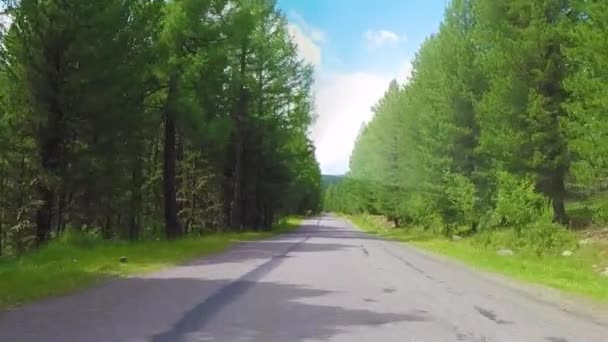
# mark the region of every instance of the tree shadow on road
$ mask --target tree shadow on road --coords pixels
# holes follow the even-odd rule
[[[388,312],[378,312],[370,309],[370,303],[364,301],[344,307],[329,304],[326,297],[336,293],[332,289],[311,288],[297,284],[258,281],[281,261],[275,259],[234,281],[226,279],[214,280],[187,278],[135,278],[118,280],[85,292],[61,298],[47,300],[5,313],[0,319],[0,341],[44,341],[48,342],[81,341],[95,342],[108,341],[151,341],[156,342],[173,341],[235,341],[244,339],[254,341],[300,341],[310,339],[324,339],[355,327],[374,326],[404,321],[419,322],[430,320],[424,311],[414,311],[402,313]]]
[[[292,250],[296,257],[301,253],[341,251],[359,247],[353,240],[373,238],[366,234],[339,227],[305,226],[297,232],[266,241],[250,242],[236,246],[227,252],[163,272],[146,276],[115,280],[87,291],[60,298],[46,300],[8,312],[0,317],[0,341],[90,341],[236,341],[242,338],[260,341],[299,341],[309,339],[323,339],[357,327],[374,326],[398,322],[422,322],[430,319],[425,312],[415,310],[406,312],[378,312],[369,308],[374,304],[362,297],[360,302],[343,306],[327,299],[336,294],[334,289],[306,287],[298,284],[263,281],[265,275],[282,263]],[[212,278],[204,272],[210,269],[204,265],[216,265],[224,269],[231,263],[241,264],[250,259],[266,260],[236,280]],[[336,239],[336,243],[328,243],[323,239]]]
[[[263,282],[240,281],[233,284],[196,306],[186,314],[168,330],[153,337],[153,342],[186,341],[235,341],[244,339],[254,341],[299,341],[311,339],[324,339],[357,326],[375,326],[403,321],[420,322],[430,320],[423,311],[416,311],[405,313],[383,313],[361,308],[348,308],[323,304],[323,297],[332,295],[331,291],[315,289],[292,285]]]
[[[382,325],[395,322],[410,321],[420,322],[429,320],[425,312],[419,311],[404,313],[382,313],[369,310],[369,305],[362,299],[358,306],[352,307],[328,306],[322,297],[333,295],[334,291],[329,289],[318,289],[289,284],[260,281],[271,271],[282,263],[284,259],[275,257],[222,288],[190,310],[168,330],[153,337],[152,341],[157,342],[182,341],[233,341],[245,339],[255,341],[298,341],[308,339],[324,339],[354,326]],[[309,247],[303,242],[292,248],[298,252],[319,248],[332,249],[351,248],[347,245],[336,245],[321,244],[321,247]]]
[[[228,263],[240,263],[246,260],[259,259],[266,259],[281,255],[287,257],[286,252],[291,250],[295,246],[296,242],[290,241],[275,240],[271,241],[249,242],[237,245],[233,247],[226,252],[197,260],[192,261],[187,264],[192,266],[201,265],[208,265]],[[347,250],[358,246],[347,244],[340,244],[313,242],[307,242],[297,245],[297,253],[307,253],[326,252]]]
[[[260,241],[245,241],[234,246],[227,251],[223,253],[192,261],[187,264],[192,266],[201,265],[210,265],[228,263],[239,263],[247,260],[260,259],[266,259],[278,255],[286,254],[286,251],[294,251],[298,253],[308,253],[342,251],[354,248],[359,248],[360,244],[358,241],[363,240],[383,240],[380,238],[374,237],[362,232],[354,231],[342,227],[324,226],[321,227],[317,226],[306,225],[295,232],[282,235],[272,239]]]

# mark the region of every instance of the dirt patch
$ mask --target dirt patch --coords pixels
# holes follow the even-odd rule
[[[589,239],[592,243],[608,250],[608,228],[588,228],[577,233],[581,239]]]

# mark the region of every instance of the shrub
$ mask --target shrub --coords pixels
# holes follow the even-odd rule
[[[513,229],[505,229],[501,230],[486,230],[476,234],[472,240],[474,244],[480,245],[485,248],[492,249],[510,248],[514,248],[518,245],[517,240],[517,235]]]
[[[608,201],[604,201],[596,208],[593,214],[592,219],[593,223],[599,225],[603,225],[608,224]]]
[[[535,191],[534,181],[527,178],[520,178],[502,171],[498,176],[498,186],[494,210],[483,217],[481,226],[486,230],[476,238],[477,242],[487,246],[502,248],[506,247],[523,249],[532,251],[539,255],[546,253],[557,253],[567,249],[572,249],[576,247],[576,236],[564,227],[553,222],[554,213],[549,200]]]
[[[538,221],[547,222],[551,222],[553,218],[553,210],[548,199],[541,194],[535,191],[535,186],[533,181],[528,178],[520,178],[506,172],[500,172],[498,175],[498,187],[495,199],[495,206],[488,224],[495,227],[513,227],[518,233],[525,227]]]
[[[446,224],[444,220],[441,215],[437,214],[432,214],[425,218],[425,227],[433,233],[445,235],[449,235],[452,230],[451,226]]]
[[[521,232],[517,232],[515,229],[487,230],[479,233],[471,240],[476,244],[489,249],[511,248],[526,251],[530,251],[538,255],[549,254],[559,254],[565,250],[573,250],[577,248],[577,240],[575,234],[569,231],[563,227],[553,223],[538,222],[525,227]]]
[[[521,248],[531,250],[539,255],[547,253],[560,253],[567,249],[575,249],[577,246],[577,241],[576,237],[573,233],[562,226],[555,223],[543,221],[540,221],[529,224],[522,232],[518,234],[518,247]]]
[[[444,191],[449,202],[453,210],[457,213],[455,218],[456,222],[464,225],[471,226],[478,220],[477,209],[477,192],[474,184],[466,177],[462,175],[449,173],[444,176],[444,180],[446,184]]]
[[[414,224],[430,227],[436,222],[436,204],[433,198],[427,194],[419,193],[413,193],[407,197],[402,207],[403,216],[410,218]]]
[[[93,231],[89,232],[76,229],[71,227],[66,229],[57,241],[57,243],[75,247],[84,248],[90,248],[94,246],[99,243],[100,239],[99,234]]]

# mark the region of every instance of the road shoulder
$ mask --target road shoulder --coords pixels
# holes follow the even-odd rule
[[[527,282],[498,273],[486,270],[467,263],[463,261],[446,255],[441,254],[407,242],[392,240],[382,236],[378,236],[397,248],[406,249],[417,254],[430,261],[451,269],[457,268],[471,276],[496,285],[506,289],[509,291],[525,297],[531,301],[563,311],[584,319],[592,321],[597,324],[603,326],[608,327],[608,304],[581,295],[569,293],[553,288],[539,284]],[[347,217],[339,216],[355,229],[368,233],[366,230],[360,227]]]

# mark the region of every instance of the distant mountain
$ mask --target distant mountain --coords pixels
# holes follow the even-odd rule
[[[340,182],[344,177],[343,175],[322,175],[322,183],[323,187],[327,187],[327,186],[335,184]]]

